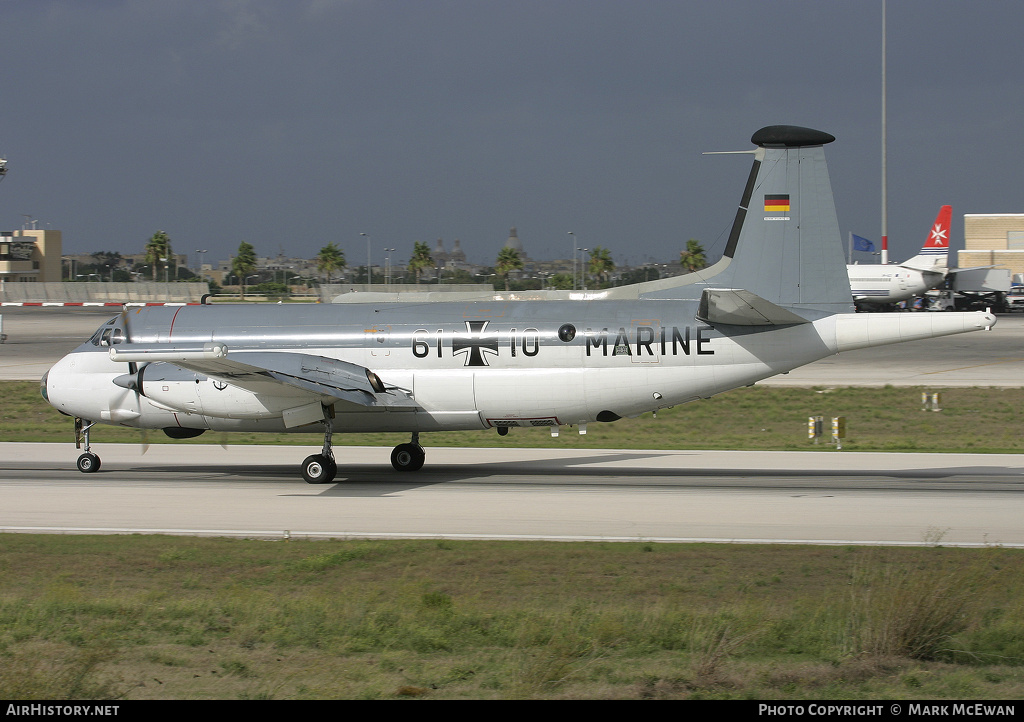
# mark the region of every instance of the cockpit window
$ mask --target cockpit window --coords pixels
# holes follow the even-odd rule
[[[90,339],[90,343],[95,346],[108,346],[123,342],[123,330],[119,328],[114,328],[114,324],[118,321],[118,317],[114,317],[96,331]]]

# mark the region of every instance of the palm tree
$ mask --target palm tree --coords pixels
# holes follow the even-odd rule
[[[347,265],[346,259],[343,251],[337,247],[335,243],[331,242],[320,250],[316,258],[317,267],[318,271],[327,273],[327,282],[331,283],[331,274],[335,271],[344,269]]]
[[[503,247],[498,254],[497,261],[495,268],[496,273],[505,277],[505,290],[509,291],[509,273],[514,270],[522,270],[524,266],[523,262],[519,255],[518,251],[513,248],[507,247]]]
[[[434,262],[428,245],[425,242],[415,241],[413,253],[408,263],[407,268],[415,273],[416,283],[419,284],[421,275],[424,269],[433,267]]]
[[[700,243],[693,239],[687,240],[686,250],[682,251],[680,255],[680,263],[689,273],[704,268],[707,264],[705,252]]]
[[[615,266],[609,249],[597,245],[590,253],[589,270],[590,274],[599,278],[607,284],[609,274],[614,270]]]
[[[163,262],[166,269],[170,261],[172,252],[170,237],[163,231],[157,231],[148,241],[146,247],[146,262],[151,264],[153,277],[153,281],[157,281],[157,272],[159,263]]]

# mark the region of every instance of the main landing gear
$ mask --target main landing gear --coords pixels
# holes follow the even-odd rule
[[[309,456],[302,462],[302,474],[306,482],[312,484],[327,484],[332,482],[337,472],[337,464],[334,457],[331,443],[333,432],[333,427],[329,410],[325,407],[323,423],[325,427],[324,444],[321,453]],[[419,443],[419,432],[414,432],[409,443],[400,444],[393,448],[391,462],[396,471],[415,471],[421,469],[425,460],[425,451]]]
[[[413,432],[411,443],[401,444],[393,448],[391,456],[391,462],[394,468],[399,471],[414,471],[419,470],[423,466],[425,459],[425,453],[423,448],[419,445],[418,432]]]
[[[308,484],[327,484],[333,480],[337,471],[337,465],[334,458],[331,441],[333,433],[333,425],[332,420],[333,408],[323,405],[324,443],[321,453],[309,456],[303,461],[302,468],[303,477]]]
[[[84,442],[84,452],[78,458],[76,465],[80,472],[87,473],[92,473],[98,471],[101,465],[100,457],[90,451],[89,432],[96,422],[79,418],[75,418],[75,426],[76,448],[81,448]]]
[[[327,484],[332,482],[338,471],[332,448],[333,425],[329,411],[325,406],[324,413],[324,444],[320,453],[307,457],[302,464],[302,474],[306,482],[312,484]],[[391,462],[396,471],[415,471],[421,469],[425,460],[425,451],[419,443],[419,433],[413,433],[410,443],[398,444],[391,453]],[[94,473],[100,469],[101,463],[99,456],[91,452],[89,434],[96,422],[76,417],[75,422],[76,449],[84,447],[84,452],[78,457],[77,468],[83,473]]]

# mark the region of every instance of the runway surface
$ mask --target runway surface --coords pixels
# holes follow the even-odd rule
[[[690,542],[748,542],[905,545],[1024,546],[1024,456],[978,455],[605,450],[429,449],[427,464],[420,472],[400,473],[391,469],[386,448],[337,447],[340,471],[335,483],[312,487],[301,480],[298,463],[314,448],[280,447],[154,446],[144,455],[130,444],[99,447],[104,465],[97,474],[81,474],[74,468],[75,451],[72,444],[0,444],[0,531],[67,533],[151,533],[261,537],[519,539]]]
[[[873,454],[841,452],[741,452],[605,450],[428,449],[427,465],[419,472],[401,474],[390,468],[389,448],[336,447],[340,469],[335,484],[309,487],[299,476],[300,460],[319,449],[304,447],[153,445],[144,456],[134,445],[96,445],[103,466],[97,474],[80,474],[69,424],[67,444],[0,444],[0,531],[75,533],[154,533],[275,537],[435,537],[440,538],[771,542],[775,543],[1000,545],[1024,547],[1024,455]],[[1002,315],[993,330],[846,353],[761,383],[800,386],[1020,386],[1024,381],[1024,316]],[[4,309],[2,315],[7,342],[0,346],[0,380],[37,380],[53,362],[79,344],[113,314],[110,309]]]

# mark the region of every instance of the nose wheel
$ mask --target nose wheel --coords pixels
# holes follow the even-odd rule
[[[82,453],[77,460],[77,468],[84,473],[92,473],[99,470],[101,463],[100,458],[96,455],[92,453]]]
[[[76,463],[78,470],[83,473],[93,473],[99,470],[101,463],[100,458],[95,454],[90,451],[89,432],[92,427],[97,422],[75,418],[75,425],[76,448],[82,448],[84,443],[84,453],[79,456]]]

